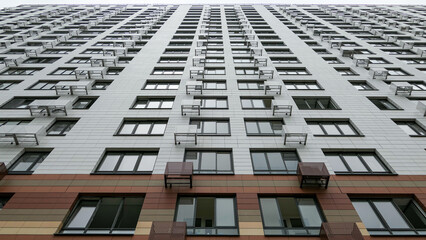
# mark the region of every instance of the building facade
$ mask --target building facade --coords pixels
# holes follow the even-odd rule
[[[0,55],[0,155],[2,178],[0,182],[0,239],[208,239],[216,237],[238,239],[264,239],[272,236],[292,239],[426,239],[426,6],[300,5],[22,5],[1,10]]]

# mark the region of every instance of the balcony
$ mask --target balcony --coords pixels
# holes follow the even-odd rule
[[[257,67],[266,67],[267,65],[267,58],[265,57],[255,56],[254,59],[254,66]]]
[[[283,114],[289,116],[293,115],[292,114],[292,106],[290,102],[291,101],[283,100],[272,100],[273,112],[273,116]]]
[[[125,47],[111,47],[107,48],[103,48],[102,50],[103,52],[103,56],[127,56],[127,48]]]
[[[187,81],[186,84],[186,94],[199,95],[201,95],[203,92],[203,83],[199,81]]]
[[[356,67],[359,67],[368,68],[369,64],[370,61],[368,57],[356,56],[358,57],[354,57],[354,62]]]
[[[369,73],[373,80],[374,79],[383,80],[387,79],[388,75],[388,70],[384,68],[370,68],[370,69]]]
[[[93,85],[93,81],[60,81],[62,82],[58,82],[55,86],[56,95],[88,95],[88,91],[91,86]]]
[[[35,47],[33,48],[27,48],[25,49],[25,53],[27,57],[36,57],[40,54],[43,49],[43,47]]]
[[[267,95],[271,94],[276,95],[281,95],[282,91],[282,85],[276,83],[272,81],[266,81],[264,87],[264,94]]]
[[[44,128],[43,126],[39,125],[5,125],[0,128],[0,143],[8,143],[17,145],[26,144],[32,144],[39,145],[38,137],[37,136],[41,134],[43,132]]]
[[[341,56],[344,57],[353,58],[354,54],[354,48],[350,47],[342,47],[340,48]]]
[[[36,100],[32,102],[29,106],[30,115],[33,116],[49,116],[59,114],[59,113],[64,114],[67,116],[67,112],[66,108],[70,102],[69,100],[49,100],[45,99],[47,100]]]
[[[23,64],[24,59],[25,58],[19,55],[11,55],[13,56],[9,56],[4,59],[5,66],[8,67],[12,67],[19,66],[22,62]]]
[[[250,56],[262,56],[263,49],[259,47],[250,47]]]
[[[259,79],[273,79],[274,75],[274,70],[275,69],[266,67],[263,67],[259,68]]]
[[[335,222],[331,223],[329,222],[325,222],[321,224],[320,236],[321,240],[363,240],[364,238],[361,232],[356,223],[346,222]]]
[[[185,240],[186,238],[186,222],[179,222],[154,221],[152,224],[150,233],[149,238],[148,240]]]
[[[180,145],[181,143],[192,144],[197,145],[197,126],[195,125],[180,125],[175,127],[174,139],[175,145]]]
[[[190,70],[190,78],[193,79],[204,79],[204,67],[191,67]]]
[[[407,82],[393,82],[390,85],[390,89],[396,94],[394,95],[404,94],[402,95],[407,95],[411,96],[413,89],[413,85]]]
[[[417,52],[420,56],[421,57],[422,57],[426,56],[426,48],[419,48],[418,47]]]
[[[283,132],[282,134],[284,138],[284,145],[291,144],[293,144],[306,145],[307,141],[307,138],[308,134],[305,128],[301,126],[291,126],[283,125],[282,130],[283,128]]]
[[[321,162],[299,162],[298,165],[297,169],[297,173],[300,184],[300,188],[307,187],[315,187],[327,189],[330,177],[330,175],[327,169],[325,164]]]
[[[11,40],[1,40],[0,43],[0,48],[7,48],[12,44]]]
[[[75,69],[75,75],[76,79],[104,79],[104,75],[105,76],[107,71],[107,67],[77,67],[79,68]]]
[[[173,185],[189,185],[190,188],[192,188],[193,162],[167,162],[164,177],[165,188],[168,188],[170,186],[171,189]]]
[[[205,56],[194,56],[192,60],[194,68],[195,67],[204,67],[206,64],[206,60]]]
[[[184,116],[188,115],[189,114],[195,114],[199,116],[200,114],[201,104],[201,100],[197,99],[192,99],[194,100],[182,100],[181,105],[181,115]]]
[[[42,41],[42,43],[43,47],[47,49],[48,48],[54,48],[58,42],[56,39],[54,40],[46,40]]]
[[[99,56],[95,57],[91,57],[90,62],[92,67],[102,67],[113,66],[117,66],[118,62],[118,57],[116,56]]]

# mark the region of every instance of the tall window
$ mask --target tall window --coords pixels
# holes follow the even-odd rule
[[[323,221],[323,218],[318,205],[313,198],[278,197],[275,198],[269,197],[260,197],[260,205],[264,228],[265,235],[319,235],[321,225]]]
[[[373,97],[375,98],[369,98],[369,100],[381,110],[399,110],[402,108],[400,108],[395,104],[390,101],[387,97],[379,98]]]
[[[254,174],[296,174],[298,162],[299,162],[299,158],[296,151],[251,151],[251,158],[253,166]]]
[[[77,120],[57,120],[47,131],[47,135],[52,136],[65,136],[73,127],[77,122]]]
[[[313,133],[315,135],[319,135],[319,136],[323,135],[328,136],[360,136],[359,132],[355,129],[349,121],[307,121],[309,127]]]
[[[174,98],[138,98],[134,104],[132,108],[135,109],[171,109],[173,106]]]
[[[326,152],[325,155],[333,170],[337,174],[384,174],[391,173],[387,167],[383,163],[379,157],[373,152]]]
[[[214,151],[208,150],[210,151],[196,150],[189,150],[185,152],[185,156],[184,161],[193,163],[193,174],[234,174],[233,170],[232,153],[231,151]]]
[[[406,235],[419,235],[426,236],[426,214],[417,203],[417,202],[410,198],[378,198],[376,199],[352,199],[352,203],[365,226],[371,235],[399,235],[397,236]]]
[[[284,124],[282,120],[245,120],[246,132],[248,136],[252,135],[256,136],[257,135],[261,135],[278,136],[282,134],[282,125]]]
[[[144,198],[142,197],[83,197],[78,200],[76,205],[72,211],[70,216],[65,223],[60,233],[65,234],[103,234],[101,235],[108,234],[134,234],[135,229],[138,221]]]
[[[230,135],[230,128],[229,119],[225,119],[221,120],[221,119],[217,120],[211,119],[207,120],[199,119],[191,119],[190,124],[192,125],[196,125],[197,127],[197,133],[200,135]]]
[[[26,152],[15,162],[13,164],[10,169],[8,169],[9,174],[32,174],[46,157],[49,155],[49,152]]]
[[[298,108],[302,110],[338,110],[339,108],[335,102],[333,101],[331,97],[293,97],[294,100]]]
[[[186,222],[187,226],[187,235],[238,235],[237,217],[235,198],[229,197],[179,197],[177,207],[175,221],[180,222]]]
[[[394,120],[395,123],[405,132],[409,135],[412,136],[426,136],[426,129],[418,124],[415,120]]]
[[[118,135],[163,135],[166,128],[167,122],[167,120],[156,120],[154,121],[150,120],[132,121],[128,120],[130,121],[124,121],[118,133]]]
[[[151,174],[153,170],[157,157],[158,152],[107,152],[104,156],[101,162],[97,168],[95,172],[101,174]]]

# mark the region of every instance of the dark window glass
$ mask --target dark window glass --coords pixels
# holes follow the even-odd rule
[[[251,151],[251,157],[253,168],[255,174],[296,174],[298,162],[300,161],[296,151],[286,151],[280,152],[270,151],[266,152],[260,151]]]

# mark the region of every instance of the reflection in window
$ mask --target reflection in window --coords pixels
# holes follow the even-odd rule
[[[63,234],[134,234],[144,198],[140,197],[82,197],[78,202],[64,226],[61,232]]]
[[[187,226],[187,235],[238,235],[238,229],[236,217],[235,200],[234,198],[226,197],[180,197],[178,201],[175,221],[180,222],[186,222]]]
[[[285,151],[281,152],[275,151],[262,152],[258,151],[251,151],[251,157],[253,166],[254,174],[296,174],[298,162],[299,162],[299,158],[296,151]]]
[[[193,162],[193,174],[233,174],[232,152],[228,151],[197,151],[185,151],[185,157],[184,162]]]
[[[319,208],[316,202],[313,198],[305,198],[283,197],[274,198],[266,197],[260,197],[260,203],[265,235],[319,235],[321,225],[323,221]]]

